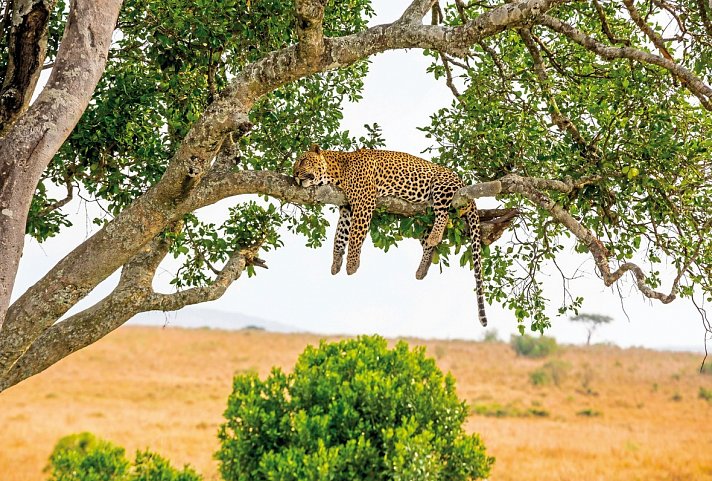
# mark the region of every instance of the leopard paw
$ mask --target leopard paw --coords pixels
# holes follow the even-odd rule
[[[419,267],[417,271],[416,272],[415,276],[417,280],[421,280],[425,278],[428,272],[428,270],[429,264],[425,266]]]
[[[342,256],[338,256],[333,259],[333,261],[331,269],[331,275],[335,275],[339,273],[341,269],[343,258]]]
[[[350,261],[347,261],[347,274],[350,275],[354,274],[358,269],[360,263],[357,259],[357,261],[348,260]]]

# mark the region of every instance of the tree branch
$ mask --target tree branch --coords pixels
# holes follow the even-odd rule
[[[645,34],[652,42],[664,58],[670,61],[674,61],[673,57],[670,54],[667,49],[661,36],[652,29],[641,16],[634,4],[633,0],[622,0],[627,9],[631,18],[634,22]]]
[[[551,84],[542,57],[529,29],[525,28],[519,30],[520,36],[531,56],[534,64],[534,71],[537,77],[539,85],[548,104],[552,121],[559,129],[563,133],[568,133],[581,150],[583,152],[588,152],[590,147],[588,143],[583,137],[573,122],[566,116],[561,113],[555,97],[551,89]]]
[[[119,284],[109,295],[93,306],[52,326],[43,333],[18,360],[4,377],[0,377],[0,392],[38,373],[67,356],[99,340],[139,313],[153,310],[174,311],[186,306],[218,299],[232,283],[239,278],[247,265],[254,264],[264,266],[256,256],[258,245],[234,253],[210,286],[189,289],[172,294],[154,293],[150,286],[156,270],[168,251],[169,243],[160,237],[155,239],[145,250],[124,266]]]
[[[298,58],[309,63],[318,63],[324,52],[323,22],[324,14],[325,0],[297,0],[296,5],[297,27],[297,36],[299,40],[298,49]]]
[[[422,23],[423,18],[436,2],[436,0],[414,0],[408,8],[404,12],[398,21],[409,24]]]
[[[511,193],[519,193],[535,204],[549,212],[552,217],[563,225],[575,236],[588,247],[600,272],[606,286],[610,286],[619,280],[625,273],[629,272],[633,274],[638,288],[645,297],[658,300],[665,304],[672,302],[676,296],[681,274],[674,280],[670,293],[666,294],[656,291],[647,284],[647,277],[639,266],[630,262],[623,263],[616,271],[612,272],[609,263],[609,255],[608,251],[601,241],[588,229],[579,222],[570,214],[539,189],[541,184],[516,175],[511,174],[501,179],[505,190]]]
[[[601,43],[570,25],[548,15],[544,14],[537,18],[537,23],[548,27],[587,49],[608,60],[624,58],[659,66],[666,69],[683,82],[690,92],[697,97],[706,109],[712,111],[712,89],[689,70],[668,59],[644,51],[629,47],[612,47]]]

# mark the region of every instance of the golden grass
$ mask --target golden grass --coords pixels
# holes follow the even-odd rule
[[[492,417],[472,415],[466,429],[480,433],[496,462],[491,479],[495,481],[562,480],[712,480],[712,403],[698,398],[699,387],[712,388],[712,376],[697,374],[700,355],[598,346],[589,348],[567,347],[555,356],[571,365],[561,386],[532,386],[528,374],[548,361],[517,358],[507,344],[410,340],[425,345],[443,370],[450,370],[457,380],[459,396],[473,405],[517,406],[521,412],[531,407],[550,413],[547,417]],[[136,449],[149,448],[169,458],[176,465],[191,464],[209,480],[219,479],[212,454],[217,448],[216,434],[234,373],[253,369],[265,376],[273,364],[289,369],[305,346],[320,339],[312,335],[284,335],[253,331],[236,332],[126,327],[0,395],[0,432],[3,438],[0,453],[0,481],[34,481],[47,479],[42,470],[55,442],[63,435],[87,430],[125,447],[131,457]],[[600,416],[584,416],[576,414],[587,409]]]

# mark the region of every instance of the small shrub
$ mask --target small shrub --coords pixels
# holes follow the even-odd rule
[[[468,415],[466,405],[456,397],[453,377],[441,373],[433,359],[426,357],[422,348],[409,349],[404,341],[389,350],[383,337],[374,336],[332,343],[322,342],[318,348],[309,346],[300,356],[292,373],[288,375],[276,367],[264,381],[254,374],[236,375],[225,415],[226,421],[218,434],[222,445],[216,454],[224,481],[297,480],[466,480],[488,476],[493,459],[487,456],[479,436],[465,434],[462,425]]]
[[[683,397],[682,396],[679,392],[675,392],[671,397],[671,400],[677,402],[678,402],[682,401]]]
[[[96,438],[93,434],[85,432],[64,437],[59,440],[50,457],[49,464],[46,469],[50,474],[49,481],[200,481],[201,477],[188,467],[181,471],[176,470],[163,458],[156,454],[146,451],[137,453],[133,468],[126,458],[124,449],[106,441]]]
[[[703,399],[709,402],[712,402],[712,389],[706,389],[705,387],[701,387],[699,388],[698,397],[701,399]]]
[[[555,352],[558,347],[555,339],[550,337],[544,336],[535,337],[524,334],[525,335],[512,335],[510,343],[514,351],[521,356],[535,358],[545,357]]]
[[[576,412],[578,413],[575,413],[579,416],[588,417],[598,417],[602,415],[603,414],[599,411],[589,408]]]
[[[476,403],[471,408],[471,413],[477,415],[488,417],[498,417],[502,418],[507,417],[547,417],[551,414],[547,410],[537,406],[528,407],[523,407],[516,403],[509,403],[505,405],[494,402],[492,403]]]
[[[530,373],[530,380],[533,385],[538,386],[554,383],[557,387],[561,385],[567,376],[571,366],[567,361],[556,359],[545,363],[542,367],[535,370]]]

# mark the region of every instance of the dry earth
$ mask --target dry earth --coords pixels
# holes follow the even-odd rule
[[[700,355],[601,346],[563,348],[555,357],[538,361],[517,357],[507,344],[416,340],[410,342],[424,344],[443,370],[450,370],[457,379],[459,395],[474,407],[466,429],[479,432],[496,460],[492,481],[565,480],[712,480],[712,403],[699,398],[700,387],[712,390],[712,375],[698,374]],[[257,331],[236,332],[123,327],[100,342],[76,354],[31,379],[0,394],[0,424],[3,442],[0,451],[0,481],[35,481],[47,479],[42,470],[57,438],[72,432],[91,431],[127,448],[129,454],[147,447],[168,457],[176,465],[191,464],[209,480],[217,480],[217,466],[211,455],[217,448],[216,434],[234,373],[255,369],[264,377],[273,365],[289,369],[305,346],[320,339],[312,335],[280,335]],[[533,386],[529,374],[552,359],[558,359],[563,378],[559,385]],[[501,417],[483,415],[499,411]]]

